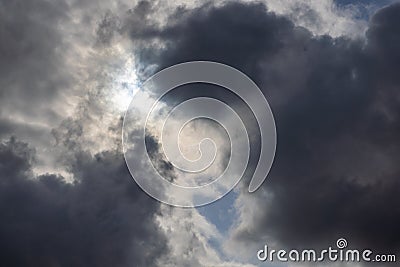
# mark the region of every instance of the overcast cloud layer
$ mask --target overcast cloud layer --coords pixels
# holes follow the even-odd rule
[[[254,254],[266,243],[285,248],[328,247],[340,237],[345,237],[351,245],[384,253],[396,253],[400,247],[400,210],[398,205],[400,196],[400,142],[400,79],[398,73],[400,66],[400,3],[383,7],[373,3],[349,5],[346,1],[269,1],[265,3],[216,1],[211,3],[154,1],[128,2],[130,1],[0,1],[0,213],[0,259],[5,266],[246,266],[257,265]],[[132,93],[142,81],[158,70],[179,63],[194,60],[209,60],[228,64],[244,72],[256,82],[267,98],[275,116],[278,135],[278,148],[274,165],[268,179],[256,193],[248,194],[245,180],[229,198],[229,209],[224,208],[224,201],[199,209],[178,209],[163,205],[147,196],[133,181],[123,159],[120,136],[123,111]],[[210,95],[222,97],[213,87],[189,86],[165,102],[168,106],[189,96]],[[161,170],[172,177],[176,174],[170,164],[160,155],[157,137],[150,137],[151,155]],[[240,107],[243,103],[229,96],[227,101]],[[258,138],[254,136],[252,147],[257,157]],[[255,163],[253,158],[248,170],[251,175]],[[250,115],[248,125],[255,125]],[[226,226],[214,224],[223,220]]]

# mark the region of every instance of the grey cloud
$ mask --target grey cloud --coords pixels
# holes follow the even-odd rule
[[[59,1],[48,2],[42,1],[0,1],[0,37],[1,41],[0,48],[0,55],[1,59],[0,70],[2,74],[0,79],[2,106],[3,114],[6,106],[8,112],[19,113],[21,109],[34,115],[44,115],[43,111],[49,111],[52,107],[40,105],[44,99],[51,101],[57,94],[59,89],[66,87],[69,83],[68,73],[65,73],[65,64],[62,49],[62,35],[58,28],[67,17],[68,6],[65,2]]]
[[[18,1],[0,1],[0,110],[0,138],[4,139],[12,135],[22,140],[27,140],[38,148],[37,153],[41,155],[43,160],[48,161],[47,155],[44,151],[49,149],[49,140],[51,140],[51,128],[56,126],[62,119],[68,107],[66,99],[71,88],[75,81],[67,61],[67,43],[65,32],[61,30],[69,20],[70,6],[64,1]]]
[[[2,263],[7,266],[155,266],[158,258],[168,251],[165,238],[154,221],[154,215],[160,205],[141,191],[132,180],[123,161],[122,155],[114,151],[106,151],[93,156],[83,152],[78,154],[75,161],[71,163],[71,170],[77,180],[72,184],[66,183],[62,177],[50,174],[34,177],[31,172],[31,163],[34,152],[24,143],[12,139],[0,145],[0,167],[1,173],[0,192],[0,209],[2,216],[0,224],[0,243]]]

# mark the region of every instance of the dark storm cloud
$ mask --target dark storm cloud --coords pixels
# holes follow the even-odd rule
[[[139,34],[135,31],[129,32],[134,40],[138,38],[150,39],[159,38],[167,42],[167,48],[162,51],[147,50],[141,51],[139,55],[144,63],[156,63],[160,69],[171,65],[192,60],[213,60],[232,65],[250,73],[258,67],[256,63],[261,57],[274,53],[280,47],[283,36],[287,36],[293,25],[286,19],[270,14],[266,16],[266,7],[261,4],[252,4],[251,9],[253,18],[249,20],[245,11],[248,7],[242,4],[229,4],[220,9],[215,8],[209,4],[192,11],[178,8],[170,18],[170,24],[161,29],[153,27]],[[252,50],[251,56],[244,52]],[[253,42],[256,36],[258,42]]]
[[[352,40],[325,36],[315,37],[304,28],[296,27],[289,21],[266,11],[263,4],[250,4],[230,3],[218,8],[207,6],[190,11],[180,10],[170,25],[158,30],[150,29],[148,35],[131,33],[132,38],[162,38],[167,44],[164,49],[143,51],[139,54],[143,63],[158,64],[160,68],[190,60],[211,60],[229,64],[243,71],[256,81],[267,97],[275,114],[278,134],[278,148],[275,163],[268,179],[261,191],[252,196],[259,200],[260,215],[242,232],[236,233],[238,239],[249,241],[269,237],[288,247],[301,247],[313,245],[329,245],[341,236],[347,237],[352,244],[378,249],[400,248],[400,210],[397,204],[400,199],[400,168],[397,163],[400,156],[399,88],[400,82],[397,74],[400,62],[399,58],[400,32],[398,27],[400,15],[400,4],[394,5],[381,10],[372,18],[366,40]],[[262,191],[268,192],[271,197],[264,199]]]
[[[85,152],[77,153],[75,161],[70,161],[71,171],[76,179],[76,183],[70,184],[65,182],[62,177],[49,174],[33,178],[31,171],[31,163],[34,157],[34,151],[25,144],[12,139],[0,144],[0,210],[1,214],[0,227],[0,258],[3,266],[154,266],[158,257],[166,254],[165,238],[159,231],[153,217],[158,210],[159,204],[140,191],[129,175],[121,154],[113,151],[102,152],[92,157]]]

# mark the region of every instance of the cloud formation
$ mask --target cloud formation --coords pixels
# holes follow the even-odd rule
[[[0,187],[0,209],[2,216],[0,224],[0,243],[2,263],[7,266],[132,266],[132,262],[137,266],[156,266],[157,260],[168,251],[165,239],[153,217],[159,207],[159,203],[142,193],[130,177],[120,152],[108,151],[92,156],[83,152],[78,155],[74,162],[70,162],[75,179],[74,183],[66,183],[63,177],[50,174],[33,177],[31,170],[31,163],[35,153],[26,144],[12,139],[0,145],[0,168],[2,176]]]
[[[243,262],[266,242],[285,247],[328,246],[339,237],[346,237],[352,245],[391,253],[400,247],[399,231],[400,211],[397,207],[400,194],[398,158],[400,126],[399,68],[400,5],[396,4],[380,9],[368,23],[350,19],[341,10],[312,2],[283,5],[281,11],[274,0],[266,4],[236,2],[177,5],[168,3],[141,1],[137,3],[89,1],[62,1],[50,2],[36,0],[28,2],[0,1],[0,84],[1,90],[0,137],[5,141],[0,144],[0,245],[2,262],[8,266],[124,266],[201,265],[240,266],[224,256]],[[235,202],[237,218],[226,242],[212,225],[197,211],[174,211],[149,198],[131,179],[120,150],[121,114],[116,111],[123,102],[116,94],[131,92],[136,82],[165,67],[190,60],[212,60],[231,65],[249,75],[262,89],[274,112],[278,131],[278,150],[274,166],[262,189],[251,195],[242,189]],[[170,105],[193,96],[211,95],[225,100],[241,112],[250,129],[257,123],[240,100],[212,86],[189,86],[183,91],[174,93],[164,100]],[[159,168],[173,177],[171,165],[160,155],[157,140],[149,135],[150,153],[160,163]],[[49,165],[39,176],[34,171],[38,164],[43,164],[44,158],[62,167],[69,177],[58,175]],[[251,138],[253,152],[248,174],[252,173],[259,143],[256,130]],[[345,17],[331,27],[325,26],[337,20],[337,13]],[[292,17],[297,6],[303,17]],[[9,135],[15,135],[30,143],[18,141]],[[215,246],[212,242],[223,243],[225,249]]]
[[[390,204],[398,202],[399,170],[396,163],[399,153],[397,137],[399,133],[398,113],[399,99],[397,89],[398,50],[396,49],[399,32],[396,27],[400,10],[400,5],[396,4],[382,9],[372,18],[365,39],[333,38],[329,36],[314,36],[308,30],[296,26],[287,19],[268,12],[263,4],[230,3],[221,7],[205,6],[179,13],[181,20],[156,31],[150,31],[146,38],[163,38],[167,44],[164,49],[141,54],[143,62],[158,63],[160,68],[191,60],[208,60],[226,63],[242,70],[258,83],[269,100],[276,117],[279,138],[276,162],[263,190],[254,196],[241,195],[245,198],[256,198],[255,205],[259,205],[258,214],[251,218],[245,218],[234,234],[236,238],[247,242],[271,239],[286,246],[318,246],[335,240],[340,236],[347,236],[355,245],[366,246],[378,249],[398,248],[400,244],[396,234],[400,216],[396,208]],[[133,33],[132,38],[139,38]]]

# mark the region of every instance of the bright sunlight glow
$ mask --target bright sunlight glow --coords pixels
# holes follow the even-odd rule
[[[129,58],[123,67],[120,72],[115,78],[112,86],[111,101],[113,105],[117,110],[121,112],[125,111],[128,107],[134,94],[135,94],[138,89],[138,81],[135,68],[133,63],[133,59]]]

